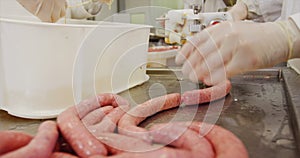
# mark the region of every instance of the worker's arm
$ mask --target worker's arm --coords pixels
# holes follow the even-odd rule
[[[67,5],[65,1],[66,0],[17,0],[19,3],[31,13],[38,17],[41,21],[46,22],[55,22],[66,14],[66,9]]]
[[[99,14],[104,4],[105,4],[109,6],[112,4],[113,0],[67,0],[68,5],[68,9],[70,13],[70,18],[77,19],[83,19],[96,16],[98,14]]]
[[[68,6],[68,11],[70,15],[70,18],[77,19],[82,19],[91,17],[95,16],[101,11],[103,3],[102,0],[67,0]]]
[[[228,11],[230,12],[236,21],[248,19],[248,20],[252,20],[260,22],[268,22],[277,20],[280,17],[281,13],[282,5],[283,1],[281,0],[274,0],[270,1],[262,0],[238,0],[236,4],[232,8],[232,9]]]
[[[41,21],[46,22],[55,22],[66,15],[66,10],[69,9],[70,14],[71,18],[81,19],[95,16],[99,13],[104,3],[111,5],[112,1],[113,0],[17,0],[19,3],[31,13],[38,17]]]
[[[292,15],[290,19],[284,21],[270,22],[266,23],[244,22],[225,22],[206,29],[192,37],[181,49],[176,58],[176,62],[179,64],[183,64],[182,70],[184,75],[187,75],[191,80],[196,81],[200,80],[209,85],[213,85],[225,80],[230,77],[243,72],[260,68],[265,68],[274,66],[274,65],[292,58],[300,57],[300,45],[299,14]]]
[[[290,58],[300,58],[300,13],[296,13],[296,14],[291,15],[286,23],[284,23],[285,27],[284,25],[285,30],[288,34],[287,39],[290,40],[291,50]]]

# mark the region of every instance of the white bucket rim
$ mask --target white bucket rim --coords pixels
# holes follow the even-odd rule
[[[141,28],[152,28],[153,26],[142,24],[137,24],[123,23],[104,21],[95,21],[83,20],[71,19],[67,19],[67,22],[72,22],[70,23],[52,23],[37,21],[19,19],[4,17],[0,17],[0,22],[17,23],[15,24],[29,25],[42,26],[47,27],[51,26],[60,27],[65,27],[84,28],[90,28],[101,27],[101,24],[104,24],[107,28],[107,25],[110,25],[110,27],[120,28],[124,28],[124,26]],[[63,19],[59,20],[62,21],[63,21]],[[78,22],[79,23],[74,23],[74,22]]]

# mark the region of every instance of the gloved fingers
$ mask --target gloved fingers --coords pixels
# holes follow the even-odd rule
[[[220,60],[217,58],[205,58],[203,61],[198,63],[193,70],[196,71],[193,73],[196,73],[197,79],[203,81],[206,77],[211,75],[212,73],[213,72],[220,68],[214,65],[216,63],[220,63],[213,60]],[[193,81],[195,81],[195,77],[194,75],[190,73],[190,74],[189,78]],[[216,53],[212,53],[212,54],[217,54],[218,58],[220,56]],[[212,55],[214,56],[216,55]]]
[[[182,69],[183,75],[187,75],[190,74],[190,73],[192,70],[193,69],[197,66],[196,65],[202,62],[203,56],[199,51],[196,50],[192,52],[190,56],[186,60],[182,67]]]
[[[193,67],[192,62],[191,64],[190,60],[186,60],[183,65],[182,68],[182,72],[184,76],[186,76],[192,71]]]
[[[216,40],[223,39],[223,37],[224,35],[232,32],[233,31],[232,26],[232,22],[226,21],[223,22],[219,24],[210,26],[201,32],[205,33],[208,38],[214,38]]]
[[[188,76],[191,81],[196,83],[200,81],[203,81],[203,79],[206,74],[207,73],[200,70],[200,65],[202,64],[198,63],[200,64],[195,65],[191,71],[190,70],[189,76]]]
[[[223,62],[221,66],[223,66],[230,62],[232,60],[233,56],[236,52],[239,46],[239,42],[240,40],[237,34],[233,33],[225,35],[225,40],[224,38],[223,43],[221,47],[219,52],[222,58]]]
[[[245,70],[246,72],[246,68],[245,65],[239,65],[239,64],[234,62],[230,62],[226,67],[226,73],[228,77],[231,77],[235,75],[243,73]]]
[[[40,0],[17,0],[24,8],[30,12],[30,13],[35,14],[36,10],[36,9],[38,6],[40,2]]]
[[[186,46],[191,44],[187,43],[181,48],[181,50],[179,50],[175,58],[175,62],[178,66],[179,65],[183,64],[186,60],[186,59],[192,50],[182,50],[184,49],[195,49],[191,46]]]
[[[207,85],[211,86],[213,85],[217,85],[219,83],[226,81],[228,77],[226,73],[226,71],[225,67],[221,67],[221,68],[208,72],[210,73],[204,77],[203,82],[204,83]]]
[[[189,45],[187,46],[194,47],[193,53],[192,51],[186,60],[185,58],[185,62],[182,68],[182,71],[184,75],[190,75],[188,76],[192,81],[196,82],[196,79],[201,80],[208,73],[209,69],[210,68],[204,67],[202,66],[206,66],[210,67],[209,63],[207,66],[207,62],[206,59],[209,55],[219,51],[219,46],[222,40],[219,35],[215,37],[211,36],[209,31],[203,31],[203,33],[197,35],[202,35],[197,38],[198,39],[202,37],[207,37],[194,42],[196,45],[191,46]],[[203,43],[198,43],[198,42],[202,42]],[[194,41],[196,40],[192,40],[192,42]]]
[[[197,83],[197,82],[201,81],[205,84],[209,86],[217,85],[218,84],[226,80],[227,78],[227,77],[226,73],[225,68],[221,69],[219,69],[207,72],[201,72],[199,68],[200,67],[196,67],[193,71],[190,72],[189,79],[193,82]]]
[[[196,47],[193,52],[192,51],[186,60],[185,58],[185,62],[182,67],[182,71],[184,75],[186,75],[190,74],[190,71],[197,65],[203,63],[203,61],[209,53],[213,52],[216,48],[216,44],[209,39],[210,40],[205,41],[204,43],[199,45],[200,46],[193,46]]]
[[[203,62],[199,63],[197,66],[196,71],[198,72],[197,76],[199,80],[203,81],[205,84],[210,85],[215,85],[220,82],[224,81],[227,78],[225,69],[226,64],[231,61],[232,55],[232,48],[227,45],[232,41],[228,40],[226,40],[222,45],[220,49],[216,49],[205,58],[204,58]]]
[[[230,14],[231,14],[233,21],[240,21],[246,19],[248,12],[247,14],[248,10],[246,5],[243,1],[239,1],[227,12]]]
[[[197,51],[197,49],[195,49],[188,58],[185,62],[187,63],[187,62],[190,64],[184,64],[183,66],[183,70],[184,72],[187,65],[191,65],[193,67],[197,64],[202,62],[203,56],[200,51]]]
[[[238,37],[234,34],[227,34],[222,41],[223,41],[221,45],[220,49],[218,49],[216,48],[214,52],[209,54],[206,59],[206,62],[208,66],[205,67],[210,69],[209,70],[213,70],[217,69],[221,67],[225,67],[226,64],[230,61],[231,61],[233,55],[236,51],[237,49],[237,45],[238,45],[236,41],[238,41]],[[207,70],[205,70],[204,65],[199,68],[204,71],[209,71]]]
[[[194,49],[193,44],[189,42],[186,42],[188,43],[184,44],[180,51],[178,51],[178,55],[177,53],[175,60],[176,64],[180,65],[184,63],[189,56],[190,54]]]
[[[197,74],[197,78],[200,80],[204,78],[209,72],[210,71],[216,69],[221,66],[223,66],[223,57],[221,51],[222,53],[222,49],[219,49],[217,45],[219,44],[216,44],[221,42],[214,41],[212,38],[207,41],[198,49],[198,51],[194,50],[193,54],[198,54],[198,58],[197,56],[191,56],[191,60],[190,61]],[[190,73],[190,78],[194,78],[191,80],[195,80],[195,79]],[[229,53],[225,52],[224,55]],[[205,53],[200,53],[200,52],[204,52]]]
[[[66,4],[65,0],[54,0],[54,4],[52,14],[52,22],[56,22],[57,21],[66,14],[65,13]]]
[[[216,51],[218,52],[210,53],[212,54],[208,56],[205,60],[200,67],[200,70],[205,72],[212,71],[221,67],[225,67],[226,63],[227,62],[228,62],[231,55],[231,53],[229,52],[221,52],[221,50]],[[227,60],[224,60],[225,59]]]
[[[223,34],[223,39],[218,39],[221,41],[216,42],[216,45],[221,45],[219,46],[220,48],[218,50],[217,46],[213,53],[210,53],[206,58],[205,62],[203,62],[199,68],[199,71],[201,71],[203,75],[208,75],[213,73],[220,69],[225,69],[226,65],[233,60],[233,56],[235,55],[237,50],[239,46],[242,47],[239,42],[240,40],[238,34],[233,31],[232,30],[232,23],[228,23],[222,26],[224,26],[229,25],[226,27],[228,31],[224,36]],[[214,84],[219,81],[215,81],[217,82],[211,81],[211,80],[216,80],[212,78],[210,81],[205,80],[211,84]],[[254,53],[248,53],[249,56]],[[239,56],[242,55],[241,53]],[[247,56],[246,59],[248,58]]]
[[[51,22],[55,22],[60,19],[61,12],[61,8],[58,7],[60,6],[55,5],[54,4],[53,9],[51,16]]]
[[[61,12],[60,17],[64,17],[66,14],[66,10],[68,6],[66,1],[64,0],[64,8],[63,6]]]
[[[176,57],[175,62],[179,65],[184,63],[186,59],[188,59],[190,54],[194,51],[195,48],[203,42],[205,42],[208,38],[209,40],[209,36],[208,32],[204,31],[203,31],[199,33],[190,38],[187,43],[183,45],[183,46]]]
[[[232,37],[233,34],[231,33],[232,31],[231,23],[223,23],[225,24],[220,24],[207,29],[203,31],[203,36],[206,36],[205,41],[201,42],[203,43],[198,44],[195,50],[196,51],[200,52],[202,55],[203,59],[208,57],[210,55],[216,53],[220,53],[220,49],[221,51],[226,50],[222,47],[229,45],[232,45],[233,42],[235,42],[230,40],[236,40],[233,38],[238,38],[235,36]],[[224,42],[225,40],[225,44]]]
[[[210,64],[205,58],[204,61],[197,66],[197,71],[199,71],[198,78],[203,80],[203,79],[211,73],[211,71],[215,71],[210,67]]]
[[[219,41],[221,40],[216,40],[212,37],[208,39],[204,42],[198,45],[195,49],[193,53],[195,53],[200,54],[202,58],[200,58],[202,62],[203,59],[207,58],[207,56],[213,52],[216,52],[214,51],[218,50],[219,46],[218,46],[220,42]]]
[[[66,16],[66,10],[67,9],[63,8],[60,13],[60,18]]]
[[[44,0],[40,2],[37,12],[35,14],[41,21],[46,22],[52,22],[51,16],[52,16],[51,14],[53,10],[54,4],[53,0]]]
[[[232,59],[226,66],[226,72],[228,77],[231,77],[235,75],[240,74],[246,71],[253,70],[260,67],[258,66],[261,62],[259,58],[262,58],[256,55],[259,55],[254,52],[247,52],[245,53],[241,52],[237,52]]]

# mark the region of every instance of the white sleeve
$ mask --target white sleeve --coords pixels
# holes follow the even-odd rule
[[[278,19],[280,17],[281,13],[282,6],[283,0],[239,0],[245,3],[248,9],[248,19],[251,19],[255,21],[263,22],[274,21]]]
[[[206,1],[204,4],[204,12],[216,12],[220,9],[222,9],[226,7],[225,2],[224,4],[223,0],[208,0],[210,1]]]
[[[291,21],[292,19],[293,21],[297,26],[300,31],[300,13],[297,13],[290,16]]]
[[[283,4],[283,0],[258,0],[259,2],[259,4],[264,21],[269,22],[277,20],[281,15]]]
[[[70,18],[78,19],[82,19],[96,16],[100,11],[102,7],[103,3],[98,0],[67,0],[69,13]]]

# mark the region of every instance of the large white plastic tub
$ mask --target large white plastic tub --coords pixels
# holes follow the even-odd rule
[[[68,24],[54,24],[7,19],[0,18],[0,25],[0,108],[11,114],[19,117],[39,119],[56,117],[62,111],[80,101],[97,93],[110,92],[117,93],[147,81],[149,77],[146,74],[146,68],[149,27],[147,26],[126,24],[106,23],[102,23],[99,27],[97,22],[77,21],[68,22]]]

